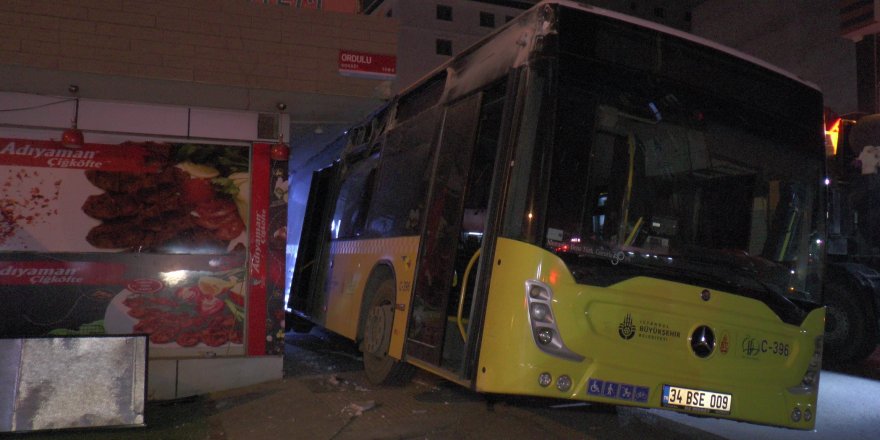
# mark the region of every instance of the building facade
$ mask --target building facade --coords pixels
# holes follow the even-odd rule
[[[841,114],[857,111],[861,108],[857,94],[857,84],[856,45],[842,35],[839,25],[839,2],[835,0],[808,0],[796,2],[764,2],[751,8],[743,8],[742,3],[728,0],[708,0],[693,10],[693,33],[729,46],[781,67],[819,86],[825,96],[826,106]]]
[[[142,333],[151,335],[148,397],[163,400],[281,378],[284,322],[283,303],[288,161],[303,153],[286,149],[294,127],[350,122],[361,119],[384,99],[383,80],[342,73],[341,52],[395,55],[398,29],[394,19],[356,14],[356,1],[347,1],[351,11],[322,10],[323,2],[199,0],[185,2],[108,0],[44,3],[13,0],[0,2],[0,174],[4,187],[0,205],[0,285],[5,301],[0,337]],[[347,0],[327,1],[327,6],[344,7]],[[168,307],[157,310],[155,298]]]

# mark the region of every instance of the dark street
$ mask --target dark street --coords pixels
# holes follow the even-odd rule
[[[414,439],[476,439],[513,437],[559,439],[703,439],[716,437],[641,410],[520,398],[499,398],[491,401],[470,391],[427,374],[419,373],[404,387],[376,387],[368,383],[364,375],[359,355],[352,342],[314,328],[309,334],[288,333],[284,366],[285,380],[192,398],[147,403],[147,426],[143,428],[17,433],[16,438],[37,439],[206,439]]]
[[[487,398],[428,374],[419,372],[410,383],[402,387],[376,387],[368,383],[363,372],[360,355],[353,343],[333,334],[314,329],[308,334],[289,333],[286,338],[283,380],[207,395],[169,401],[149,402],[147,406],[147,427],[140,428],[22,433],[14,437],[25,439],[196,439],[390,439],[484,439],[488,438],[607,439],[820,438],[838,438],[844,432],[822,428],[846,424],[854,435],[873,419],[859,416],[860,423],[846,423],[852,416],[846,404],[831,403],[824,406],[816,432],[804,432],[686,416],[669,412],[522,398]],[[880,357],[876,353],[868,362],[847,369],[847,373],[827,372],[823,377],[823,397],[839,399],[851,393],[845,387],[880,387]]]

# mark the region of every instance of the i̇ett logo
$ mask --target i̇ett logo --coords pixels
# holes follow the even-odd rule
[[[625,340],[631,339],[635,336],[636,328],[632,321],[631,314],[627,313],[623,321],[619,324],[618,331],[619,335]]]
[[[757,356],[760,351],[759,345],[754,337],[746,336],[742,342],[742,351],[745,356],[752,357]]]

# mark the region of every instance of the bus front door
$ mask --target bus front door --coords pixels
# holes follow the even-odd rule
[[[465,367],[465,352],[477,262],[481,246],[500,128],[504,86],[499,86],[457,102],[447,108],[441,133],[426,210],[410,317],[407,332],[406,355],[455,373],[460,377]],[[471,269],[467,278],[464,274],[470,263]]]

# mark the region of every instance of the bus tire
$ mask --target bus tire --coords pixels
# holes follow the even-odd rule
[[[380,282],[370,302],[367,312],[362,345],[364,369],[367,377],[370,382],[377,385],[399,385],[407,382],[414,372],[414,367],[403,361],[395,359],[388,355],[388,351],[390,344],[395,305],[395,283],[393,279],[387,278]]]
[[[862,361],[876,348],[877,332],[876,326],[872,324],[873,315],[869,306],[862,298],[860,290],[847,283],[831,282],[825,286],[826,323],[825,328],[823,358],[828,366],[842,366]]]

